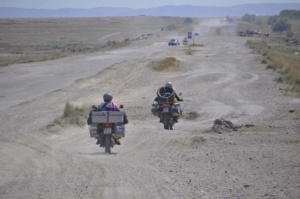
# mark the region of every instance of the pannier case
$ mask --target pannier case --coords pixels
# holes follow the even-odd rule
[[[115,126],[115,130],[114,137],[117,138],[121,138],[125,137],[125,125],[123,124],[116,124]]]
[[[123,123],[124,119],[124,112],[118,111],[93,111],[92,114],[92,123]]]
[[[172,106],[172,115],[175,116],[180,116],[180,104],[178,103],[174,103]]]
[[[90,136],[92,138],[98,138],[99,136],[99,134],[97,132],[97,124],[92,124],[89,126]]]
[[[153,103],[152,105],[151,112],[153,115],[158,116],[159,110],[160,107],[158,103]]]

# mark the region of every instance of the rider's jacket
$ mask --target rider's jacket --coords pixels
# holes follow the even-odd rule
[[[120,111],[117,104],[113,102],[104,102],[98,105],[98,110],[111,111]],[[128,119],[127,115],[124,111],[124,124],[127,124],[129,122]]]
[[[120,111],[117,104],[113,102],[105,102],[98,105],[98,110],[102,110],[113,111]]]

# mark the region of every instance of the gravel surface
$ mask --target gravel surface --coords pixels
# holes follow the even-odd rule
[[[39,198],[63,199],[86,198],[142,199],[173,198],[195,199],[238,198],[295,199],[300,198],[299,161],[300,143],[299,108],[300,100],[282,94],[283,85],[273,81],[276,75],[262,66],[256,61],[257,57],[245,46],[246,38],[227,35],[221,36],[203,36],[195,38],[195,42],[205,45],[201,47],[193,47],[193,55],[187,55],[187,48],[183,46],[171,47],[167,46],[169,35],[137,41],[125,48],[109,51],[64,58],[59,60],[10,66],[0,69],[0,177],[0,199]],[[124,106],[129,118],[129,123],[126,127],[126,137],[121,140],[122,145],[113,147],[111,155],[104,154],[104,149],[94,144],[96,140],[89,138],[88,127],[77,127],[71,126],[54,131],[44,128],[62,115],[67,100],[77,105],[86,105],[98,104],[107,90],[114,94],[114,101]],[[163,130],[163,126],[157,117],[151,115],[150,108],[158,88],[164,85],[166,81],[172,81],[176,90],[183,93],[183,116],[172,131]],[[172,72],[155,72],[152,68],[153,63],[167,57],[174,57],[180,61],[180,69]],[[210,129],[217,118],[223,118],[238,126],[243,126],[236,131],[216,133]],[[197,113],[200,117],[188,118],[188,113]],[[247,128],[246,124],[255,125]]]

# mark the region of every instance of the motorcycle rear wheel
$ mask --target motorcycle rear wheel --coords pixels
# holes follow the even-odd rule
[[[165,115],[163,119],[164,129],[169,130],[169,118],[166,116]]]
[[[105,135],[105,153],[106,153],[110,154],[111,152],[111,135]]]
[[[171,122],[170,123],[170,118],[168,116],[164,116],[163,119],[164,129],[167,130],[173,130],[173,126]]]

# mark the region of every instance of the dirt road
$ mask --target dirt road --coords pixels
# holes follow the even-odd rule
[[[274,74],[259,66],[255,56],[245,45],[246,38],[230,36],[205,36],[197,38],[197,42],[205,45],[196,48],[192,55],[187,55],[185,46],[167,47],[167,38],[161,37],[138,41],[126,48],[105,52],[76,56],[47,62],[17,65],[0,69],[0,122],[0,199],[35,198],[53,199],[96,198],[133,199],[182,198],[187,199],[246,198],[295,199],[300,197],[299,119],[295,119],[295,113],[288,110],[299,110],[299,100],[282,94],[281,89],[285,86],[274,83]],[[61,116],[66,102],[70,101],[78,105],[100,103],[103,94],[109,90],[114,96],[114,101],[125,106],[130,122],[127,126],[125,138],[121,140],[121,146],[114,147],[111,155],[106,155],[103,148],[99,148],[89,136],[87,128],[71,127],[54,132],[45,130],[46,126]],[[174,131],[165,131],[157,118],[151,115],[150,108],[156,92],[167,81],[172,81],[177,91],[183,92],[183,103],[184,115],[176,125]],[[237,125],[254,124],[251,128],[242,128],[237,131],[220,134],[209,132],[216,118],[225,118]],[[179,71],[171,72],[155,72],[151,67],[151,63],[165,58],[169,56],[176,57],[181,63]],[[191,112],[198,112],[199,118],[189,119],[185,116]]]

